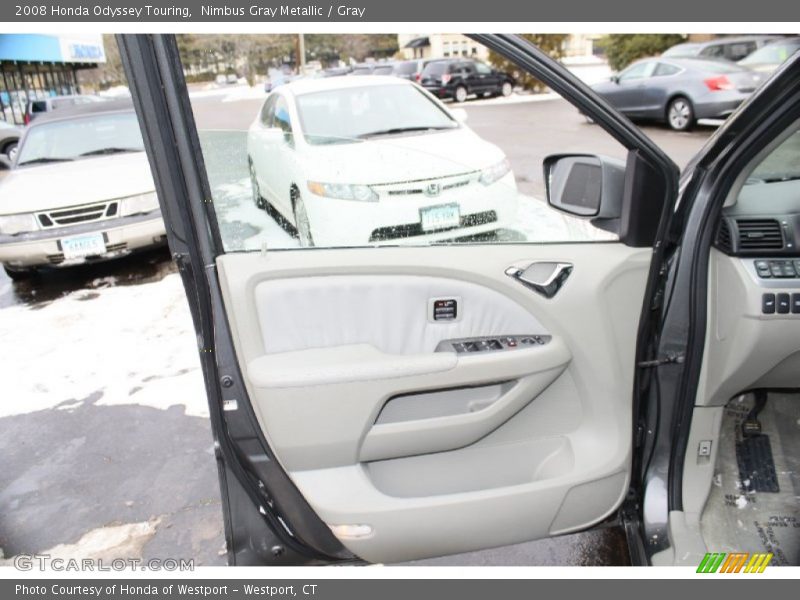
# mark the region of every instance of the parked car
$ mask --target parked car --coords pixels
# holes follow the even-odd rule
[[[758,49],[775,40],[781,39],[781,36],[756,35],[752,36],[718,38],[704,42],[690,42],[678,44],[663,52],[662,57],[679,58],[703,58],[722,59],[736,62],[746,57]]]
[[[303,245],[331,246],[425,237],[444,239],[493,231],[507,225],[517,211],[516,184],[507,159],[497,147],[481,139],[453,113],[417,85],[395,77],[305,79],[281,87],[270,95],[249,129],[247,146],[254,201],[260,207],[270,206],[296,228]]]
[[[22,130],[4,121],[0,120],[0,154],[3,154],[7,156],[12,162],[16,154],[19,140],[22,134]]]
[[[91,104],[62,109],[35,119],[22,136],[12,169],[0,182],[0,261],[11,278],[20,278],[43,266],[59,267],[119,257],[137,250],[165,243],[165,231],[136,115],[130,99]]]
[[[351,73],[351,67],[330,67],[322,71],[323,77],[334,77],[347,75]]]
[[[394,67],[392,75],[413,81],[419,83],[421,79],[422,73],[425,67],[432,60],[428,59],[414,59],[410,60],[400,61],[394,63]]]
[[[443,59],[429,62],[423,69],[419,83],[438,98],[451,98],[458,102],[464,102],[470,95],[485,96],[510,96],[516,83],[515,79],[510,75],[501,71],[494,69],[483,63],[472,59]]]
[[[52,111],[92,103],[103,102],[106,100],[100,96],[86,95],[66,95],[62,96],[54,96],[42,99],[37,99],[29,101],[27,105],[24,120],[26,125],[42,114]]]
[[[764,46],[739,62],[740,65],[765,74],[770,74],[780,66],[786,60],[800,49],[800,37],[792,37],[775,41]]]
[[[641,59],[607,81],[592,85],[593,89],[619,110],[631,118],[648,119],[665,122],[674,130],[685,131],[693,127],[698,118],[724,118],[733,112],[761,83],[763,76],[728,61],[687,58],[662,58]]]

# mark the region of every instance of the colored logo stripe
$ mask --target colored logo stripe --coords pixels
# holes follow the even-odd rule
[[[756,553],[752,554],[746,553],[707,553],[700,563],[697,569],[696,573],[763,573],[773,557],[773,553]]]

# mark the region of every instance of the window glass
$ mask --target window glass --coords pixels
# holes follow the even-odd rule
[[[725,54],[725,49],[723,45],[708,45],[701,50],[700,55],[704,57],[713,58],[724,58]]]
[[[316,78],[300,73],[293,56],[284,48],[296,48],[294,37],[286,36],[285,45],[275,45],[275,38],[264,38],[263,67],[254,66],[256,80],[249,89],[208,94],[199,83],[190,95],[218,223],[226,251],[256,251],[267,245],[270,249],[314,251],[320,248],[460,244],[516,244],[614,241],[616,236],[596,226],[591,218],[576,217],[548,206],[542,165],[546,156],[562,153],[599,154],[624,162],[628,152],[601,128],[588,122],[572,104],[551,94],[540,103],[533,88],[499,101],[485,95],[459,103],[452,102],[456,86],[444,76],[468,67],[487,74],[489,66],[470,59],[427,62],[419,86],[406,79],[343,76]],[[213,48],[226,40],[198,38],[195,47],[210,46],[209,57],[197,52],[183,56],[184,72],[193,73],[214,63]],[[359,61],[382,61],[381,46],[367,34],[351,40]],[[338,55],[321,61],[323,70],[354,63],[342,49]],[[285,82],[274,92],[266,78],[269,68],[285,71]],[[306,37],[308,55],[331,47],[321,35],[319,40]],[[633,72],[646,77],[655,67],[655,60],[635,65]],[[248,43],[258,44],[258,35],[248,37]],[[461,41],[450,47],[460,54]],[[349,47],[340,37],[337,48]],[[292,136],[277,135],[272,127]]]
[[[135,152],[144,151],[143,142],[135,112],[131,112],[103,114],[39,124],[35,120],[18,151],[17,165],[21,167],[27,163],[32,164],[45,161],[75,160],[107,153],[127,151]]]
[[[640,62],[633,65],[621,73],[619,77],[620,81],[639,79],[649,77],[655,68],[655,63],[651,61],[643,61],[645,62]]]
[[[761,183],[770,183],[781,181],[794,180],[800,178],[800,131],[796,131],[772,151],[754,170],[751,174],[749,182],[754,184]],[[798,198],[800,198],[800,190],[798,190]]]
[[[491,74],[491,69],[486,65],[482,63],[476,61],[475,66],[476,71],[480,74]]]
[[[656,77],[661,76],[667,76],[677,74],[681,69],[674,65],[667,63],[658,63],[652,75]]]

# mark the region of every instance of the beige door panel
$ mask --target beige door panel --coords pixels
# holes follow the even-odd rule
[[[311,505],[350,550],[370,561],[395,561],[513,543],[586,527],[614,510],[626,492],[631,446],[631,404],[635,340],[651,252],[614,243],[594,244],[500,245],[295,251],[224,255],[217,260],[225,304],[253,407],[276,456]],[[538,260],[571,263],[574,270],[555,298],[547,299],[504,274],[509,265],[524,266]],[[547,335],[546,344],[465,355],[441,349],[444,340],[505,335]],[[431,318],[432,299],[458,298],[459,318],[443,323]],[[348,525],[361,525],[361,537],[351,537]]]

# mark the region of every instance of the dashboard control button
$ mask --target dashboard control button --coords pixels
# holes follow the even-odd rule
[[[795,314],[800,314],[800,293],[793,293],[791,301],[792,305],[791,308],[791,312]]]
[[[765,260],[756,260],[755,265],[756,271],[759,277],[764,278],[770,278],[771,274],[769,262]]]
[[[762,314],[774,314],[776,309],[776,301],[775,294],[769,293],[762,295]]]
[[[777,296],[777,312],[780,314],[788,314],[790,311],[790,295],[787,293],[778,293]]]
[[[769,265],[771,274],[774,277],[779,278],[783,277],[783,270],[780,264],[773,261],[770,261]]]

